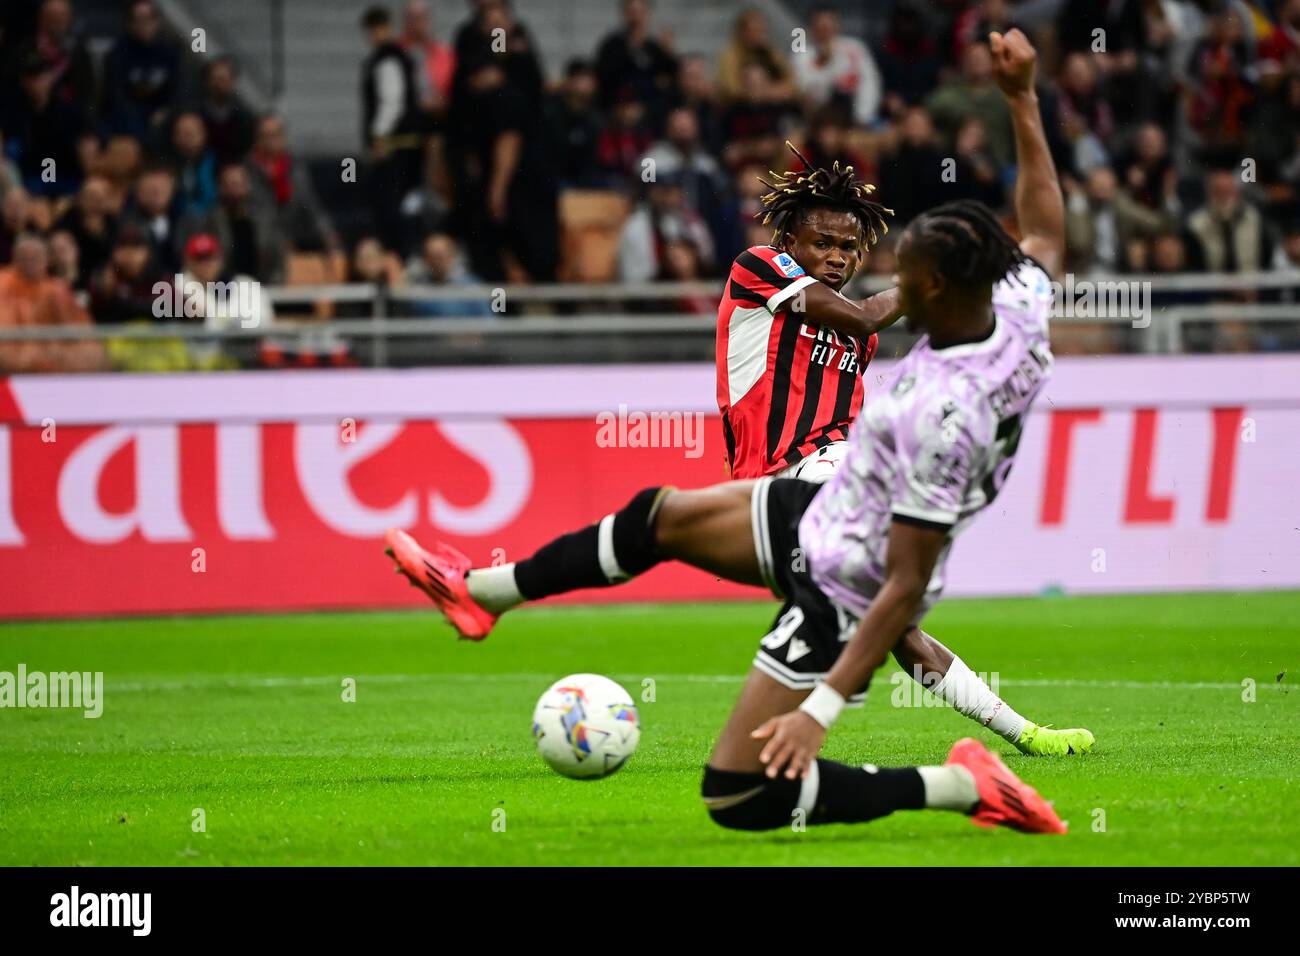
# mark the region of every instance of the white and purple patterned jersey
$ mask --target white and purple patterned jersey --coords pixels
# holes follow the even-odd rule
[[[799,540],[812,578],[826,595],[852,613],[863,615],[883,581],[890,526],[894,517],[952,528],[926,591],[925,608],[932,606],[945,585],[945,566],[952,539],[995,497],[1011,469],[1025,414],[1053,369],[1047,321],[1054,301],[1049,277],[1036,263],[1026,262],[995,286],[992,300],[995,322],[992,334],[982,341],[936,349],[923,336],[874,394],[850,432],[848,452],[838,470],[809,506],[799,525]]]

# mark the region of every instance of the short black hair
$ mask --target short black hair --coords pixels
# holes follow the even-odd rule
[[[858,180],[853,166],[835,161],[831,169],[816,168],[788,141],[787,146],[802,163],[803,170],[778,174],[771,171],[774,181],[760,180],[770,191],[761,197],[764,225],[773,225],[773,245],[778,245],[804,222],[809,212],[819,208],[852,213],[859,220],[869,248],[888,232],[887,216],[892,216],[894,211],[868,198],[875,190],[875,186]]]
[[[391,16],[388,10],[382,6],[375,5],[367,8],[362,17],[361,22],[362,26],[367,30],[382,26],[386,26],[391,24]]]
[[[934,260],[937,269],[945,275],[951,284],[965,291],[991,287],[1028,259],[1018,243],[1008,234],[991,209],[984,203],[973,200],[960,200],[943,204],[921,214],[908,227],[905,234]]]

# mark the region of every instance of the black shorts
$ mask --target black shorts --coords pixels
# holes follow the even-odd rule
[[[787,688],[810,690],[827,675],[856,628],[859,619],[831,601],[811,579],[798,536],[799,521],[822,486],[800,479],[765,478],[756,481],[751,502],[751,517],[759,565],[766,584],[785,601],[769,632],[762,640],[753,665]],[[853,703],[862,702],[866,688],[848,699]]]

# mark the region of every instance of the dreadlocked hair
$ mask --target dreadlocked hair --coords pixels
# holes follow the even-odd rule
[[[933,258],[937,268],[955,285],[964,288],[988,287],[996,283],[1028,259],[1014,239],[1008,234],[990,208],[982,202],[971,200],[959,200],[943,204],[922,214],[912,222],[907,231],[912,242],[918,243]]]
[[[770,190],[760,200],[765,213],[761,223],[774,227],[773,244],[779,246],[787,235],[797,228],[806,213],[815,208],[828,208],[850,212],[859,220],[870,247],[888,232],[887,216],[892,216],[894,211],[868,198],[875,190],[875,185],[859,181],[852,166],[835,161],[831,169],[816,168],[787,140],[786,145],[802,163],[804,169],[779,174],[771,170],[772,182],[759,178],[760,182]]]

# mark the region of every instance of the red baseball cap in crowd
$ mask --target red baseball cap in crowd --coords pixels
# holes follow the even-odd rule
[[[190,237],[185,244],[184,255],[187,259],[207,258],[220,254],[220,247],[218,241],[213,235],[205,233],[199,233]]]

